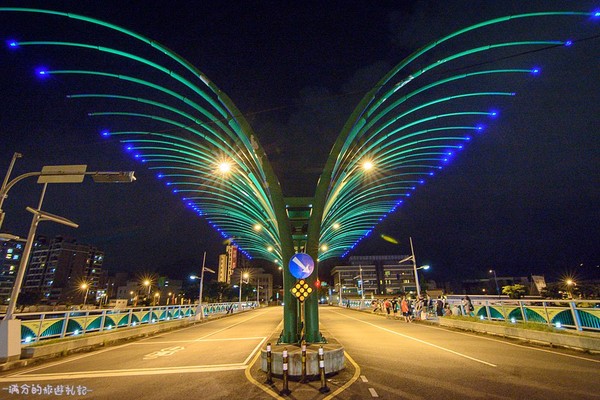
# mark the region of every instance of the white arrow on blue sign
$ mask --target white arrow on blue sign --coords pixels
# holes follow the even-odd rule
[[[308,254],[304,253],[295,254],[290,260],[289,267],[290,272],[296,279],[304,279],[310,276],[314,270],[314,262],[312,258]]]

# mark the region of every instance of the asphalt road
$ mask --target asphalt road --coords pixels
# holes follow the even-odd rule
[[[326,337],[334,337],[344,345],[347,355],[347,369],[341,373],[328,378],[331,393],[319,394],[319,380],[304,384],[290,381],[292,399],[374,399],[600,399],[600,356],[521,344],[517,342],[438,328],[430,325],[389,320],[382,317],[335,307],[321,307],[320,312],[321,327]],[[277,398],[282,385],[280,378],[270,387],[263,385],[265,376],[255,359],[259,349],[265,347],[267,338],[281,330],[282,308],[266,308],[204,323],[88,353],[73,355],[35,366],[6,372],[0,375],[0,399],[57,399],[62,397],[88,399],[232,399],[260,399]]]

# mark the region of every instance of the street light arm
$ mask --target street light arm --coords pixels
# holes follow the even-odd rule
[[[412,255],[410,256],[409,256],[403,259],[398,262],[400,264],[406,261],[412,260],[414,263],[415,259],[414,261],[414,256]]]

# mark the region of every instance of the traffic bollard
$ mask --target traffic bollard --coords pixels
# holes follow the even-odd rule
[[[288,387],[288,355],[287,348],[284,348],[282,356],[282,363],[283,383],[283,387],[281,391],[280,392],[281,395],[289,395],[291,392]]]
[[[321,386],[319,390],[322,393],[328,393],[331,389],[326,385],[325,372],[324,354],[324,350],[322,346],[319,347],[318,354],[319,366],[320,374]]]
[[[300,382],[302,383],[306,383],[307,381],[307,376],[306,378],[307,372],[306,367],[306,342],[303,340],[301,344],[301,362],[302,372],[301,370],[302,376]]]
[[[271,343],[269,343],[268,342],[266,352],[267,350],[266,358],[267,356],[267,378],[266,382],[267,384],[271,384],[273,383],[272,376],[272,352]]]

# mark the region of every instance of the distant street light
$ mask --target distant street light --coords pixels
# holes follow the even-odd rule
[[[205,266],[206,256],[206,252],[204,252],[202,265],[200,277],[193,275],[190,276],[190,279],[194,280],[200,278],[199,291],[199,297],[198,308],[196,312],[196,319],[203,319],[204,317],[202,302],[203,292],[203,282],[204,272],[216,273],[215,271],[206,267]]]
[[[82,283],[80,286],[81,289],[84,290],[85,290],[84,300],[83,302],[83,306],[85,306],[87,301],[88,293],[89,293],[90,285],[87,283]]]
[[[157,291],[154,295],[154,301],[153,305],[156,306],[157,304],[160,305],[160,293],[158,292]]]
[[[489,273],[493,274],[495,282],[496,288],[496,292],[499,298],[500,296],[500,291],[497,278],[496,271],[494,269],[490,269],[489,272]]]
[[[247,279],[249,278],[249,274],[246,272],[242,273],[240,270],[240,275],[239,294],[239,302],[238,300],[239,306],[239,310],[237,311],[241,311],[242,309],[241,303],[242,301],[242,286],[243,280],[241,279]]]

